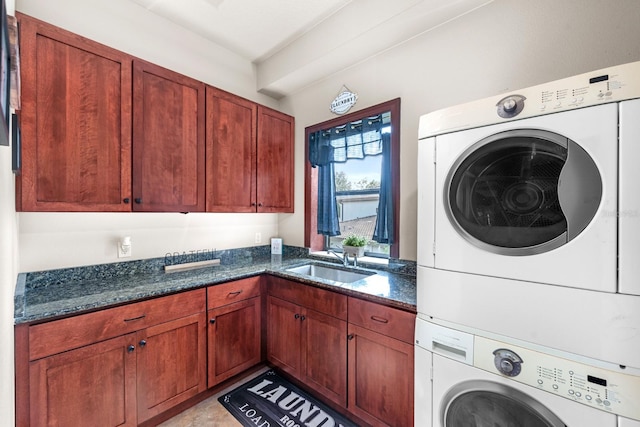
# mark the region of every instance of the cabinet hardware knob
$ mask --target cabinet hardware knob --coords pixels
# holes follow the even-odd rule
[[[303,315],[301,317],[300,315],[300,320],[303,321],[307,318]]]
[[[216,319],[215,318],[211,318],[209,321],[210,324],[215,324]]]
[[[124,198],[123,201],[125,204],[129,204],[130,203],[130,199],[128,198]]]
[[[136,204],[140,204],[142,203],[142,199],[140,198],[135,198],[134,200]]]
[[[389,322],[388,319],[387,319],[373,315],[372,314],[371,319],[377,322],[383,323],[385,324]]]
[[[134,318],[130,318],[124,319],[124,322],[130,322],[140,320],[145,318],[147,316],[144,314],[142,315]]]
[[[261,207],[264,205],[262,203],[258,203],[258,206]]]
[[[144,340],[142,340],[139,342],[139,346],[142,347],[146,346],[147,343],[146,340],[142,339]]]
[[[300,314],[296,313],[294,316],[295,319],[299,319],[300,318]]]
[[[349,334],[348,336],[347,334],[347,339],[349,340],[353,340],[355,336],[353,335],[355,334]]]
[[[133,345],[129,345],[127,348],[127,352],[130,353],[131,353],[135,350],[135,346]]]
[[[256,206],[256,204],[257,203],[253,202],[252,201],[251,206]]]

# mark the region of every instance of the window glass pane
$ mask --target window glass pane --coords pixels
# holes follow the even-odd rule
[[[379,198],[381,167],[382,155],[376,156],[367,156],[362,159],[351,159],[343,163],[335,163],[336,197],[341,234],[330,238],[328,248],[341,250],[341,241],[350,234],[357,234],[365,237],[368,241],[365,251],[368,255],[389,257],[389,244],[377,244],[372,239],[375,227]]]

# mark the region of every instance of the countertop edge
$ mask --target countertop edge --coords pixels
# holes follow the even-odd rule
[[[196,277],[192,280],[184,276],[181,283],[159,287],[154,290],[145,290],[138,293],[132,293],[121,298],[117,297],[108,298],[103,302],[95,302],[73,306],[48,312],[44,311],[29,315],[27,308],[27,273],[19,273],[17,281],[14,302],[15,306],[14,325],[46,322],[58,319],[132,303],[144,300],[201,288],[265,274],[298,282],[305,285],[322,288],[396,308],[413,313],[417,312],[416,305],[411,303],[383,296],[366,293],[318,280],[285,271],[286,268],[307,263],[324,263],[314,258],[298,258],[287,260],[277,266],[261,266],[255,265],[253,269],[240,265],[236,267],[228,265],[223,277]],[[360,269],[373,271],[392,280],[400,280],[404,286],[415,286],[415,277],[395,272],[384,271],[371,268]],[[167,279],[171,282],[171,276],[176,277],[182,273],[168,273]],[[326,264],[336,264],[327,261]]]

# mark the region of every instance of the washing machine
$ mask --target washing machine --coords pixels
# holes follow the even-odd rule
[[[420,118],[418,154],[418,235],[417,312],[436,318],[615,363],[640,367],[640,263],[640,193],[635,187],[640,178],[640,61],[576,76],[430,113]]]
[[[627,374],[620,367],[592,366],[582,357],[520,342],[515,343],[498,336],[488,337],[418,319],[416,326],[416,369],[415,426],[427,427],[640,427],[640,376]]]

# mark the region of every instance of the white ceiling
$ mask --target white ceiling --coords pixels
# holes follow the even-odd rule
[[[281,97],[417,36],[492,1],[488,0],[199,0],[131,0],[131,1],[232,51],[256,65],[257,75],[257,90],[275,97]]]
[[[350,2],[352,0],[179,0],[132,0],[151,11],[195,32],[212,41],[229,49],[253,62],[259,62],[297,38],[311,27],[328,17]]]

